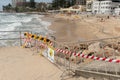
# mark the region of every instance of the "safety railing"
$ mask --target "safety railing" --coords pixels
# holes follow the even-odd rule
[[[31,31],[0,31],[0,43],[1,41],[0,46],[12,46],[16,45],[17,46],[21,46],[23,44],[23,40],[24,34],[23,36],[24,32],[30,32],[31,34]]]
[[[70,74],[82,75],[86,77],[97,77],[97,79],[100,78],[111,80],[116,80],[120,79],[120,41],[120,37],[114,37],[110,38],[107,38],[95,40],[84,41],[80,41],[75,43],[68,43],[64,42],[63,44],[58,44],[58,42],[54,42],[56,43],[56,48],[59,48],[56,51],[55,57],[55,61],[58,66],[64,70],[62,76],[62,78],[67,75]],[[83,73],[85,74],[82,74]]]
[[[68,49],[72,52],[71,53],[69,57],[70,60],[69,61],[70,65],[69,66],[70,70],[75,71],[76,74],[81,75],[88,77],[89,74],[89,78],[91,73],[92,76],[90,77],[94,77],[93,76],[98,78],[98,77],[102,79],[103,78],[107,78],[109,80],[116,80],[120,79],[120,44],[119,40],[120,42],[120,37],[112,37],[114,38],[109,38],[94,40],[86,41],[82,41],[75,44],[77,45],[71,46],[73,44],[69,44],[69,45]],[[65,48],[60,50],[64,50],[60,52],[64,53]]]

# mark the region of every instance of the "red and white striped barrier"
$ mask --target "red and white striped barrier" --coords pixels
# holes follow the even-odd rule
[[[24,42],[27,43],[27,42],[31,42],[31,39],[29,38],[24,38]]]
[[[77,56],[80,57],[92,59],[100,61],[103,61],[116,63],[120,63],[120,60],[115,59],[105,58],[97,57],[93,55],[92,56],[86,55],[79,53],[74,52],[73,55],[77,57]],[[70,54],[68,55],[72,54],[72,52],[67,50],[57,49],[54,50],[57,52],[58,54],[58,52],[66,54]],[[25,38],[25,41],[24,42],[28,44],[32,43],[31,42],[31,38]],[[48,46],[47,44],[42,43],[39,45],[45,48],[49,47]],[[53,43],[52,42],[48,45],[53,46]],[[28,35],[28,37],[29,37],[29,36]]]
[[[53,45],[52,41],[49,45],[52,46],[53,46]]]
[[[103,58],[94,56],[95,55],[90,56],[79,53],[75,53],[74,51],[73,55],[77,57],[77,56],[80,57],[92,59],[100,61],[103,61],[116,63],[120,63],[120,60],[107,58]],[[56,52],[60,52],[66,54],[71,54],[71,52],[69,51],[64,50],[60,49],[56,49]]]

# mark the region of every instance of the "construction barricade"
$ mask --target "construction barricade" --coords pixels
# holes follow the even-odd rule
[[[77,41],[76,45],[73,45],[71,42],[69,45],[65,44],[59,44],[58,42],[54,41],[51,40],[46,37],[40,36],[39,35],[34,39],[38,41],[37,44],[40,43],[37,46],[41,52],[40,53],[53,63],[57,65],[59,68],[63,69],[63,74],[61,75],[62,79],[66,74],[76,74],[78,75],[81,71],[86,72],[94,73],[101,76],[101,75],[105,75],[106,76],[102,78],[111,78],[110,75],[117,80],[118,79],[120,78],[119,75],[120,77],[120,55],[119,48],[120,50],[119,39],[120,37],[116,38],[104,39],[88,41],[80,42],[78,43]],[[53,41],[56,46],[54,48],[53,45]]]

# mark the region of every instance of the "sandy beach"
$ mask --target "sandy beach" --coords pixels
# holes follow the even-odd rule
[[[100,21],[101,18],[97,18],[96,16],[92,16],[86,17],[88,15],[78,15],[70,16],[63,14],[65,15],[57,14],[55,15],[50,16],[48,17],[54,19],[54,21],[53,21],[51,26],[49,26],[51,27],[49,28],[56,32],[54,34],[55,36],[57,41],[69,42],[81,40],[87,40],[100,39],[104,38],[115,37],[120,35],[119,30],[120,30],[120,26],[118,25],[120,25],[119,20],[120,22],[119,16],[118,18],[110,17],[110,19],[105,18],[107,17],[102,18],[104,19],[104,21]]]
[[[31,55],[34,53],[29,49],[25,49],[18,47],[7,47],[5,48],[0,48],[0,80],[59,80],[61,79],[60,76],[62,73],[62,71],[60,70],[53,64],[43,57],[39,55]]]
[[[0,80],[61,80],[62,71],[56,66],[49,61],[44,57],[37,54],[33,55],[33,50],[32,52],[29,48],[11,47],[0,47]],[[46,15],[43,19],[43,20],[47,20],[52,22],[52,25],[48,28],[50,29],[55,33],[51,34],[54,35],[56,37],[56,41],[61,42],[75,42],[77,41],[99,39],[118,36],[120,35],[120,23],[120,19],[117,19],[113,17],[109,17],[111,18],[109,19],[104,18],[104,21],[101,22],[100,19],[95,16],[91,16],[87,17],[86,15],[74,15],[70,16],[63,14],[64,15],[59,14],[55,14],[53,15]],[[78,78],[74,77],[69,77],[64,80],[93,80],[95,79],[91,78],[86,79],[80,76]]]
[[[58,68],[58,67],[53,64],[47,59],[44,57],[40,55],[33,55],[33,51],[29,50],[31,49],[16,47],[3,47],[5,48],[0,48],[0,80],[60,80],[63,78],[59,77],[62,75],[63,71]],[[82,77],[76,77],[78,78],[74,77],[67,76],[66,75],[65,80],[93,80],[92,78],[86,79]]]

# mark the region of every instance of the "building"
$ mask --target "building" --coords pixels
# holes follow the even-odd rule
[[[80,5],[76,5],[68,8],[62,8],[61,7],[60,12],[65,13],[74,13],[79,14],[81,12],[85,11],[85,6]]]
[[[103,1],[93,1],[92,8],[92,13],[97,14],[113,14],[115,9],[119,4],[118,2],[112,2],[112,0],[105,0]]]
[[[86,5],[86,0],[76,0],[76,5]]]
[[[30,2],[36,2],[34,0],[30,0]]]
[[[16,4],[22,2],[26,2],[26,0],[12,0],[12,7],[16,7]]]
[[[120,2],[120,0],[111,0],[114,2]]]
[[[91,12],[92,12],[92,5],[94,0],[86,0],[86,11]]]
[[[116,8],[115,11],[115,15],[120,15],[120,8]]]
[[[115,15],[120,15],[120,5],[116,8],[115,9],[114,11]]]

